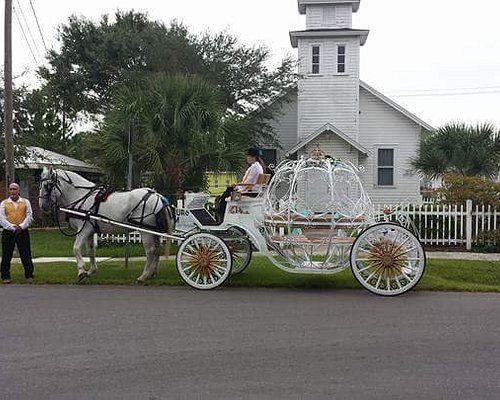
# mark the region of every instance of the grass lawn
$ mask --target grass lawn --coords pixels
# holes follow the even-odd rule
[[[500,292],[500,262],[477,261],[429,260],[426,272],[422,280],[417,286],[416,290],[491,292]],[[252,263],[243,274],[231,277],[228,283],[229,287],[306,288],[335,289],[361,289],[349,270],[333,275],[315,275],[286,273],[273,266],[265,257],[254,257]],[[123,262],[110,260],[99,264],[99,270],[98,274],[88,279],[85,284],[103,284],[134,285],[143,268],[143,263],[131,262],[126,269]],[[35,266],[35,283],[40,284],[73,284],[76,274],[76,263],[39,264]],[[160,275],[146,285],[158,285],[183,286],[184,284],[177,273],[173,260],[161,262]],[[12,277],[15,282],[23,283],[23,268],[19,265],[12,265]]]
[[[68,257],[73,255],[73,243],[75,238],[66,236],[57,229],[32,229],[30,232],[31,245],[33,257]],[[127,250],[125,244],[116,244],[99,242],[97,252],[97,256],[102,257],[124,257]],[[143,256],[144,252],[142,244],[138,244],[128,243],[129,256]],[[86,254],[85,246],[82,253]]]
[[[500,262],[478,261],[459,261],[430,259],[428,263],[426,273],[416,289],[421,290],[496,292],[500,292]],[[270,287],[341,289],[357,289],[361,288],[349,270],[333,275],[294,274],[283,272],[273,265],[264,257],[256,256],[247,270],[241,275],[232,277],[227,284],[232,287]],[[71,257],[74,238],[65,236],[58,229],[42,230],[32,229],[31,235],[33,257]],[[86,284],[108,284],[133,285],[142,271],[143,263],[131,261],[126,269],[123,261],[111,260],[99,264],[99,274],[88,279]],[[36,284],[73,284],[76,274],[76,263],[35,264]],[[177,274],[174,261],[161,261],[160,275],[147,285],[185,285]],[[97,257],[124,257],[126,252],[125,245],[100,243],[97,250]],[[12,277],[15,282],[24,282],[21,265],[14,264],[12,268]],[[143,256],[144,252],[141,244],[129,244],[128,250],[130,256]],[[175,254],[175,246],[171,245],[171,254]]]

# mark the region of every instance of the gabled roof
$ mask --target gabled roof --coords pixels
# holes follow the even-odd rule
[[[286,153],[287,158],[290,155],[295,153],[302,148],[308,144],[326,131],[330,131],[335,134],[355,148],[360,152],[365,155],[370,155],[371,152],[355,140],[350,137],[332,124],[330,123],[326,123],[321,127],[305,139],[299,143]]]
[[[54,167],[61,168],[73,171],[88,172],[92,172],[96,173],[100,172],[98,167],[77,159],[35,146],[28,146],[26,149],[26,156],[15,165],[16,168],[41,169],[44,167]]]
[[[404,115],[408,118],[428,131],[431,132],[435,131],[435,128],[425,122],[404,108],[375,89],[366,83],[360,80],[360,87],[364,89],[373,95],[378,98],[391,107]]]

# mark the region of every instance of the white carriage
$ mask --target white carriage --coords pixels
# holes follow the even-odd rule
[[[176,260],[177,268],[183,280],[189,285],[198,289],[211,289],[222,285],[232,273],[240,273],[249,265],[253,247],[269,258],[274,265],[288,272],[301,273],[332,274],[342,271],[350,266],[355,277],[363,287],[376,294],[390,296],[401,294],[411,290],[419,281],[424,273],[426,261],[424,251],[418,239],[410,230],[399,224],[378,221],[371,203],[359,179],[359,172],[354,166],[341,161],[317,155],[311,158],[283,162],[277,167],[273,179],[257,198],[233,196],[228,202],[222,223],[218,224],[215,219],[204,207],[207,199],[204,194],[187,194],[185,210],[178,210],[180,227],[185,237],[177,253]],[[230,254],[224,249],[219,240],[226,243]]]
[[[77,229],[75,246],[78,263],[78,281],[88,276],[79,249],[85,241],[89,242],[100,222],[117,228],[138,230],[147,235],[149,244],[145,246],[148,260],[139,281],[150,278],[158,261],[160,236],[180,243],[176,256],[176,266],[181,277],[190,286],[202,290],[220,287],[233,273],[240,273],[250,264],[253,248],[270,258],[273,264],[287,272],[298,273],[333,274],[350,267],[355,277],[363,287],[379,295],[392,296],[407,292],[419,282],[425,270],[425,254],[417,236],[400,224],[378,222],[371,202],[361,184],[358,170],[350,164],[323,156],[318,151],[313,157],[284,162],[276,168],[274,177],[257,197],[232,196],[227,205],[224,217],[219,224],[205,208],[207,194],[187,194],[184,209],[178,209],[178,225],[174,233],[157,228],[164,208],[159,194],[147,189],[111,194],[112,201],[96,202],[101,188],[75,174],[64,171],[44,171],[40,184],[40,203],[43,210],[54,208],[66,212]],[[96,271],[95,256],[90,274]]]

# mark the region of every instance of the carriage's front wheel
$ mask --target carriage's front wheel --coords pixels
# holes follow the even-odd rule
[[[179,247],[176,258],[176,264],[178,272],[185,283],[194,288],[202,290],[206,290],[215,288],[223,284],[231,274],[232,262],[230,250],[224,241],[215,235],[208,233],[197,233],[185,239]]]
[[[390,223],[382,223],[372,226],[363,231],[357,238],[352,247],[350,258],[352,272],[361,285],[375,294],[386,296],[392,296],[404,293],[412,289],[419,281],[423,275],[426,263],[425,253],[422,246],[417,237],[404,227]]]

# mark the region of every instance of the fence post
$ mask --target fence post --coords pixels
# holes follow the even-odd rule
[[[472,244],[472,200],[466,200],[466,250],[471,250]]]

